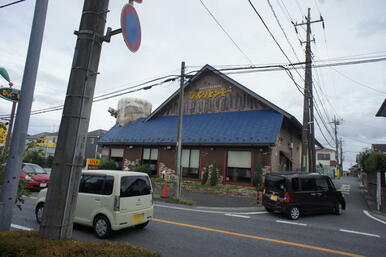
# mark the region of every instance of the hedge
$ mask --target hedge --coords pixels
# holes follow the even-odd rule
[[[127,243],[117,243],[108,241],[92,242],[80,242],[72,240],[47,240],[39,238],[37,231],[13,231],[9,232],[0,232],[0,257],[66,257],[71,256],[94,257],[145,257],[160,257],[161,255],[142,248],[133,246]]]

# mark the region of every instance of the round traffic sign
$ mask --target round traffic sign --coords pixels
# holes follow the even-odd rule
[[[132,5],[128,4],[126,4],[123,8],[121,14],[121,22],[122,34],[125,42],[130,51],[135,52],[138,50],[141,42],[141,29],[139,19],[137,13],[135,9]]]

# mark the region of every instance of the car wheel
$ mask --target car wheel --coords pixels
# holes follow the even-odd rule
[[[141,224],[136,225],[135,227],[141,229],[145,228],[149,223],[149,221],[146,222]]]
[[[44,207],[44,203],[39,203],[36,208],[35,210],[35,214],[36,220],[39,224],[42,222],[43,214]]]
[[[107,238],[110,235],[111,231],[111,226],[109,221],[108,218],[102,215],[100,215],[96,217],[94,221],[94,231],[97,237],[103,239]]]
[[[300,216],[300,209],[298,207],[294,206],[295,207],[290,207],[288,211],[288,217],[293,220],[297,220]]]
[[[339,215],[343,214],[342,213],[342,204],[339,202],[338,201],[335,205],[334,210],[334,214]]]
[[[274,212],[274,210],[268,207],[265,207],[265,210],[268,212]]]

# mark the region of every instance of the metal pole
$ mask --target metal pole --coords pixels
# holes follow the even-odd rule
[[[177,134],[176,151],[177,149],[176,158],[176,173],[177,177],[176,184],[176,189],[175,196],[180,199],[181,195],[182,174],[181,163],[182,144],[183,126],[183,120],[184,90],[183,85],[184,87],[184,84],[185,62],[182,62],[181,65],[180,91],[179,94],[179,106],[178,127]]]
[[[12,105],[10,121],[9,122],[7,134],[5,146],[5,151],[8,151],[10,143],[11,135],[11,134],[13,127],[14,120],[16,108],[17,103],[15,102],[13,102]]]
[[[21,88],[21,96],[15,122],[14,131],[11,138],[10,152],[8,157],[8,161],[5,170],[5,177],[0,199],[0,231],[9,231],[12,218],[12,211],[14,207],[19,180],[19,174],[21,169],[26,137],[28,128],[35,85],[39,61],[47,10],[48,0],[37,0],[35,6],[34,14],[28,50]]]
[[[100,58],[109,0],[85,0],[79,30],[74,33],[78,36],[68,86],[61,122],[58,135],[58,140],[54,158],[52,171],[43,214],[43,219],[40,228],[40,238],[60,239],[71,238],[72,234],[74,215],[79,186],[81,171],[85,153],[85,148],[87,140],[87,135],[99,61]]]

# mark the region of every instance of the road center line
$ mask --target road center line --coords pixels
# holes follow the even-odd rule
[[[386,224],[386,221],[384,221],[375,217],[372,216],[368,211],[364,210],[363,209],[363,213],[369,217],[375,220],[384,224]]]
[[[11,227],[21,230],[25,230],[30,231],[34,229],[26,227],[20,225],[12,224],[11,223]]]
[[[235,214],[227,213],[223,215],[228,216],[237,217],[244,218],[252,218],[249,216]]]
[[[358,234],[368,236],[380,238],[380,236],[379,235],[367,233],[355,231],[349,230],[341,229],[338,231],[349,233]]]
[[[276,222],[281,223],[289,224],[303,226],[307,226],[307,224],[294,222],[287,221],[281,220],[276,220]]]
[[[191,228],[207,231],[225,234],[241,237],[254,239],[276,243],[280,244],[293,246],[310,249],[318,251],[328,252],[345,256],[358,257],[365,257],[362,255],[360,255],[341,251],[325,248],[299,243],[292,242],[288,241],[274,239],[263,237],[250,235],[227,231],[205,227],[187,224],[170,221],[161,219],[153,218],[152,221],[168,224]]]

